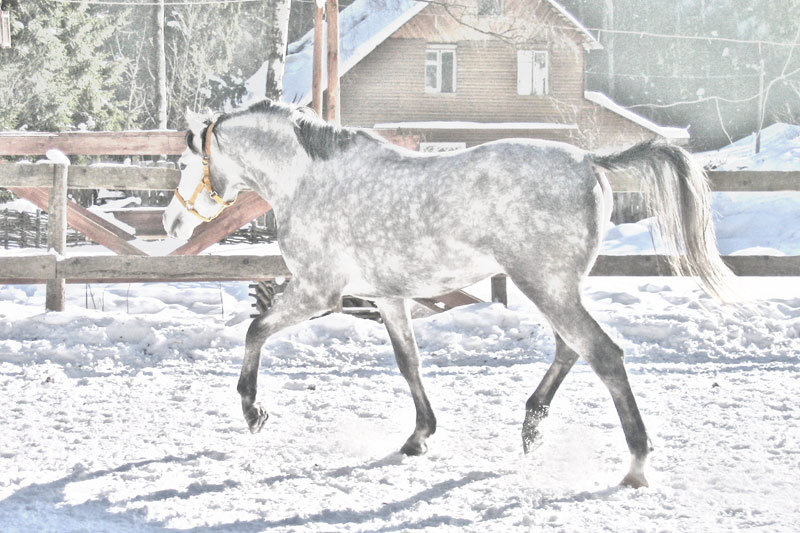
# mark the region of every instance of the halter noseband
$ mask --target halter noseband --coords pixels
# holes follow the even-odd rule
[[[211,136],[215,123],[211,122],[206,130],[204,152],[202,161],[203,167],[203,178],[187,202],[176,187],[174,194],[184,208],[189,212],[205,222],[210,222],[216,218],[227,208],[234,204],[236,198],[230,201],[226,201],[218,194],[213,189],[210,182],[209,162],[211,143]],[[198,212],[194,206],[196,199],[203,189],[207,191],[211,199],[221,206],[216,213],[209,217],[207,217]]]

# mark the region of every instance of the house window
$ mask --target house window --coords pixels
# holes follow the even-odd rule
[[[10,16],[10,12],[0,10],[0,47],[6,48],[11,46],[11,37]]]
[[[437,153],[454,151],[466,148],[466,142],[421,142],[419,148],[419,152],[430,153]]]
[[[456,45],[429,45],[426,50],[425,71],[425,92],[430,93],[454,93],[456,90]]]
[[[517,90],[519,95],[535,95],[541,96],[549,94],[549,56],[547,51],[535,50],[517,50],[517,57],[518,74],[517,85]]]
[[[480,16],[497,15],[501,14],[503,10],[503,0],[478,0],[477,10],[477,14]]]

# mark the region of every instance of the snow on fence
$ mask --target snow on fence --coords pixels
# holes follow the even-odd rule
[[[185,280],[269,280],[290,275],[281,256],[201,256],[195,255],[271,209],[270,205],[251,191],[242,192],[235,208],[226,211],[216,220],[201,225],[190,241],[165,257],[149,256],[128,242],[128,234],[66,198],[66,188],[141,190],[173,190],[178,184],[180,171],[170,168],[117,166],[66,166],[50,164],[0,164],[0,187],[5,187],[50,213],[47,244],[58,254],[0,257],[0,284],[47,283],[52,297],[48,297],[48,309],[63,309],[63,283],[172,281]],[[179,154],[183,148],[183,135],[178,132],[124,132],[107,133],[0,135],[0,155],[23,155],[40,154],[54,146],[69,154]],[[800,172],[711,171],[709,175],[712,189],[718,191],[800,191]],[[590,274],[597,276],[657,276],[669,274],[666,257],[657,255],[600,256]],[[800,276],[800,256],[725,256],[724,260],[736,274],[746,276]],[[113,256],[64,257],[67,224],[118,254]],[[617,192],[635,192],[639,190],[638,183],[624,176],[610,176],[612,187]],[[501,302],[504,289],[503,279],[493,279],[493,299]]]

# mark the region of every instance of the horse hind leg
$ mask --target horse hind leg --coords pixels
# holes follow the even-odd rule
[[[560,335],[555,333],[556,349],[554,360],[542,379],[535,391],[528,400],[526,404],[526,414],[522,431],[523,448],[526,454],[532,451],[540,439],[539,424],[548,414],[551,401],[562,382],[580,355],[566,345]]]
[[[629,471],[620,484],[636,487],[648,486],[644,473],[644,466],[649,449],[649,443],[645,428],[629,383],[623,360],[623,352],[601,327],[585,308],[581,300],[577,281],[570,287],[559,275],[556,279],[556,284],[566,288],[561,294],[554,294],[546,283],[534,284],[512,277],[515,283],[537,306],[553,326],[556,333],[570,349],[584,357],[594,371],[609,390],[618,413],[632,459]],[[553,388],[545,386],[546,391]]]
[[[427,451],[426,439],[436,431],[436,420],[422,384],[419,370],[420,366],[418,349],[411,324],[410,313],[406,301],[401,299],[383,299],[376,302],[391,340],[399,370],[408,383],[415,406],[416,412],[416,421],[415,430],[402,447],[401,452],[407,455],[421,455]]]

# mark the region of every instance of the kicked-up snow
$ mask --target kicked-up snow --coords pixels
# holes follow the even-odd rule
[[[259,394],[271,415],[261,434],[248,433],[236,388],[249,309],[246,283],[147,284],[68,287],[68,312],[44,313],[44,287],[2,285],[0,292],[0,523],[2,531],[528,531],[795,531],[800,515],[795,499],[800,489],[800,364],[800,288],[794,278],[747,280],[758,313],[744,314],[716,306],[687,280],[663,278],[592,278],[584,290],[589,306],[626,351],[628,372],[654,446],[648,466],[650,488],[636,490],[617,486],[630,459],[609,393],[586,364],[579,362],[565,381],[542,428],[544,441],[531,455],[523,455],[520,432],[525,403],[552,359],[553,340],[539,313],[511,286],[509,309],[497,304],[478,304],[415,321],[427,389],[440,423],[426,456],[405,458],[397,451],[414,426],[414,410],[405,382],[397,369],[383,325],[337,313],[290,328],[271,339],[264,348]],[[485,299],[489,295],[486,282],[469,289]]]

